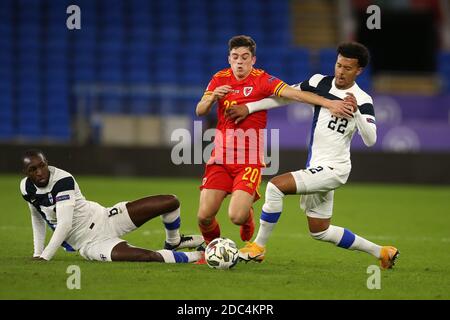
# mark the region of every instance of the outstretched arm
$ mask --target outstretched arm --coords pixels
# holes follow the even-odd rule
[[[34,208],[29,202],[28,204],[31,215],[32,226],[33,232],[33,239],[34,249],[33,258],[39,258],[42,253],[44,249],[45,244],[46,228],[46,224],[44,220],[35,207]]]
[[[43,252],[40,257],[46,260],[51,260],[57,250],[68,236],[72,228],[73,214],[75,205],[74,198],[74,193],[73,191],[61,196],[57,196],[56,210],[57,220],[57,225],[51,238],[47,246]],[[64,197],[59,202],[58,199],[59,197]]]
[[[353,96],[347,98],[343,100],[330,100],[317,95],[313,93],[299,90],[297,85],[292,87],[285,87],[281,93],[281,97],[270,97],[258,101],[232,107],[226,110],[227,116],[235,121],[236,124],[245,119],[249,114],[260,111],[280,107],[298,101],[317,105],[321,105],[329,108],[331,113],[336,116],[348,118],[352,117],[353,111],[357,108],[356,101]]]
[[[280,96],[300,102],[302,102],[314,105],[318,105],[328,109],[334,115],[338,117],[347,118],[351,118],[353,115],[353,111],[355,106],[351,105],[350,102],[342,100],[333,100],[327,99],[316,94],[311,92],[303,91],[289,87],[285,87],[280,94]]]
[[[295,102],[289,99],[278,97],[270,97],[254,102],[247,103],[243,105],[236,105],[229,108],[225,111],[227,117],[233,120],[237,124],[246,118],[249,114],[260,111],[267,110],[274,108],[280,107]]]

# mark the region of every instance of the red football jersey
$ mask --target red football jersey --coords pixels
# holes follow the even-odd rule
[[[243,80],[237,80],[234,75],[231,68],[227,68],[216,73],[211,80],[204,94],[209,96],[218,86],[228,85],[232,87],[232,91],[223,98],[218,101],[218,119],[216,135],[214,142],[215,148],[208,163],[244,164],[248,163],[255,164],[263,164],[264,132],[261,130],[266,128],[267,120],[267,111],[262,111],[251,114],[237,125],[232,121],[225,117],[225,113],[226,109],[234,105],[239,105],[260,100],[273,95],[279,96],[287,84],[275,77],[268,74],[263,70],[259,69],[253,69],[249,75]]]

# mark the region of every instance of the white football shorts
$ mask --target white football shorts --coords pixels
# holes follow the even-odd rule
[[[297,188],[297,193],[301,195],[300,206],[305,212],[308,217],[323,219],[331,218],[333,209],[334,190],[345,184],[349,176],[350,171],[346,169],[332,168],[328,166],[316,166],[309,168],[291,172],[295,180]]]
[[[79,251],[84,258],[88,260],[107,261],[111,261],[111,251],[118,243],[126,241],[120,238],[120,237],[136,229],[136,228],[129,215],[126,205],[127,202],[121,202],[109,208],[98,206],[98,209],[95,211],[93,220],[89,227],[89,233],[91,233],[88,237],[89,240],[83,244]]]

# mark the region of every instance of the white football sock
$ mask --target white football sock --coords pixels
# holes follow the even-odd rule
[[[166,250],[165,249],[161,250],[156,251],[161,254],[163,258],[165,263],[186,263],[195,262],[199,260],[202,256],[202,252],[198,251],[188,252],[179,252],[170,250]]]
[[[255,242],[261,246],[265,246],[280,216],[282,211],[283,205],[283,200],[284,194],[273,183],[269,182],[266,188],[265,198],[265,202],[263,206],[260,221],[260,225]]]
[[[330,225],[328,229],[321,232],[315,233],[311,233],[311,236],[315,239],[330,242],[342,248],[361,251],[366,252],[378,258],[380,257],[380,253],[381,247],[359,236],[354,234],[350,231],[341,227]]]
[[[177,209],[171,212],[167,213],[161,215],[161,217],[165,226],[166,238],[166,242],[173,245],[177,245],[180,241],[180,235],[179,230],[181,221],[180,216],[180,208],[177,208]]]

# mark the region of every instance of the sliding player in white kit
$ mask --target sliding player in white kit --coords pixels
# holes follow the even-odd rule
[[[202,251],[186,252],[178,252],[173,250],[188,248],[198,248],[203,242],[203,237],[198,235],[186,236],[179,234],[180,220],[180,203],[174,195],[156,195],[129,202],[121,202],[109,208],[105,208],[96,202],[88,201],[83,196],[77,183],[71,174],[58,168],[48,165],[45,155],[39,150],[28,150],[22,158],[24,173],[28,176],[20,182],[20,188],[23,198],[27,201],[31,214],[34,245],[34,258],[40,260],[51,260],[58,248],[62,246],[68,251],[78,250],[85,259],[103,261],[138,261],[174,263],[196,262],[204,255]],[[156,216],[161,216],[166,232],[166,240],[163,250],[154,251],[129,245],[121,236],[134,230]],[[54,232],[45,249],[46,223]]]
[[[260,219],[260,226],[255,242],[248,242],[244,248],[240,249],[240,259],[247,261],[263,261],[266,250],[265,246],[281,214],[284,196],[290,194],[302,194],[300,207],[306,212],[311,236],[315,239],[330,242],[342,248],[367,252],[380,260],[380,264],[383,269],[392,268],[399,253],[395,247],[377,245],[353,233],[347,229],[330,224],[332,215],[334,190],[345,184],[351,171],[350,146],[353,135],[358,130],[365,144],[370,147],[376,143],[376,124],[372,98],[357,86],[355,79],[369,62],[369,52],[365,46],[354,42],[341,44],[337,50],[338,55],[335,67],[335,76],[314,75],[308,80],[294,86],[303,91],[309,91],[330,99],[341,99],[353,106],[354,115],[343,114],[339,117],[333,116],[327,109],[317,105],[314,108],[314,113],[308,159],[305,169],[280,175],[271,179],[266,188],[265,199]],[[241,106],[235,106],[228,110],[228,116],[238,122],[251,113],[282,106],[294,102],[283,98],[268,98]]]

